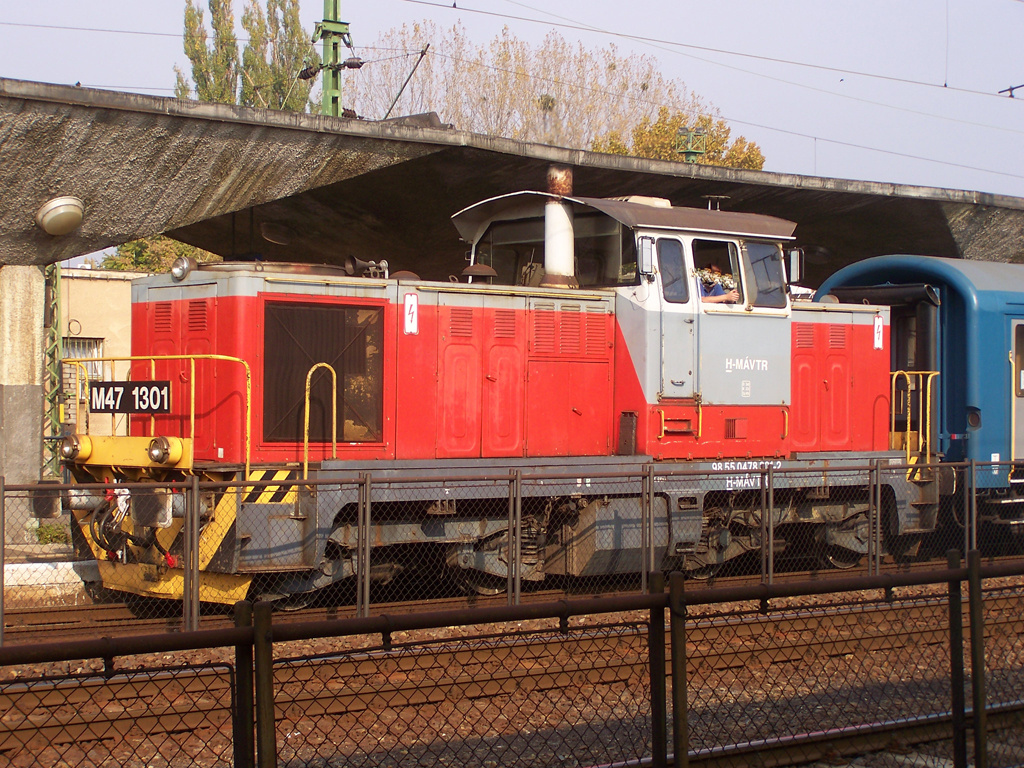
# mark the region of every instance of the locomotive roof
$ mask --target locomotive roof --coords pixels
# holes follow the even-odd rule
[[[559,196],[537,191],[522,191],[491,198],[468,207],[453,215],[452,220],[465,241],[474,242],[481,236],[492,221],[543,215],[543,204],[552,199],[570,201],[576,214],[591,209],[601,212],[631,228],[654,228],[781,239],[791,239],[796,226],[793,222],[773,216],[696,208],[665,206],[619,199]]]

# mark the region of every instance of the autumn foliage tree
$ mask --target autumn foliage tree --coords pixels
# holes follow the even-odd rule
[[[680,140],[687,131],[702,131],[705,137],[705,154],[697,161],[708,164],[756,170],[762,169],[765,159],[758,146],[741,136],[730,142],[731,130],[725,121],[709,113],[688,113],[681,111],[672,112],[666,107],[660,107],[656,120],[646,116],[629,131],[629,140],[624,139],[622,130],[613,130],[595,139],[591,147],[594,151],[664,160],[681,161]]]
[[[178,98],[303,112],[311,109],[310,82],[296,77],[305,64],[319,65],[320,59],[310,42],[310,35],[301,25],[298,0],[266,0],[264,7],[258,0],[247,0],[241,20],[248,37],[240,52],[231,0],[209,0],[210,28],[206,27],[204,10],[193,0],[187,0],[184,13],[184,49],[191,63],[191,80],[177,66],[175,94]],[[178,256],[188,256],[202,262],[219,259],[216,255],[163,235],[124,243],[104,259],[102,266],[108,269],[151,271],[166,271]]]
[[[764,160],[757,145],[741,137],[730,142],[730,130],[721,116],[678,80],[664,76],[654,57],[622,53],[614,44],[597,50],[567,41],[553,30],[536,46],[519,39],[506,29],[485,44],[473,43],[460,23],[444,30],[430,20],[389,30],[367,49],[380,56],[358,71],[345,72],[345,102],[370,119],[383,117],[399,92],[419,53],[429,42],[430,48],[394,108],[396,115],[436,111],[442,120],[464,130],[533,142],[674,160],[681,159],[674,151],[652,154],[677,124],[701,125],[709,132],[708,152],[701,162],[759,168]]]

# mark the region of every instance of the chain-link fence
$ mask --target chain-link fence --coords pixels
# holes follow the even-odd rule
[[[236,688],[232,666],[212,664],[176,666],[150,666],[142,669],[104,674],[101,669],[64,675],[46,674],[42,667],[38,676],[21,676],[21,671],[0,683],[0,759],[6,758],[12,766],[69,766],[94,768],[111,765],[159,768],[170,766],[212,766],[233,764],[232,713],[236,711],[233,695]]]
[[[337,616],[416,610],[441,600],[467,605],[522,602],[550,596],[644,592],[649,572],[681,570],[696,587],[739,576],[772,585],[782,575],[874,574],[942,559],[947,549],[979,548],[986,557],[1019,557],[1024,549],[1024,502],[1003,486],[1010,465],[921,465],[888,461],[868,464],[830,460],[791,465],[780,460],[715,462],[711,471],[647,464],[629,473],[512,471],[448,477],[428,468],[367,472],[343,479],[302,479],[297,469],[254,470],[246,482],[132,483],[9,487],[3,491],[3,642],[32,637],[32,627],[96,622],[97,605],[105,610],[104,629],[150,620],[152,630],[191,628],[223,620],[226,609],[239,600],[270,600],[283,609],[329,608]]]
[[[651,753],[650,694],[645,625],[577,627],[564,632],[511,630],[506,634],[398,644],[391,647],[369,646],[326,656],[299,656],[275,661],[275,701],[289,703],[278,706],[277,751],[283,764],[404,765],[592,765],[637,760]]]
[[[1023,762],[1024,664],[1019,648],[1024,602],[1024,568],[1019,563],[983,567],[974,552],[967,568],[912,573],[688,591],[681,574],[673,574],[667,594],[660,574],[650,575],[651,594],[286,624],[268,603],[236,605],[234,629],[0,648],[0,757],[17,766],[196,766],[489,765],[681,764],[683,755],[706,764],[796,765],[844,759],[868,766],[985,764],[999,768]]]

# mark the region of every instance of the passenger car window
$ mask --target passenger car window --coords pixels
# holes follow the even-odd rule
[[[659,271],[661,275],[663,294],[666,301],[673,303],[687,303],[689,299],[687,282],[685,278],[685,270],[682,246],[679,240],[665,238],[657,240],[657,247],[659,266]]]

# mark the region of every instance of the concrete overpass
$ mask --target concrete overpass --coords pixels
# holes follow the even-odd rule
[[[726,196],[722,208],[770,214],[797,221],[797,243],[809,248],[808,282],[813,285],[843,264],[881,253],[908,252],[966,258],[1024,262],[1024,199],[962,191],[758,172],[630,158],[525,143],[455,130],[428,118],[368,122],[0,79],[0,412],[0,473],[9,483],[36,479],[42,445],[25,438],[42,432],[38,416],[41,388],[43,285],[40,266],[161,232],[231,258],[340,263],[348,254],[369,260],[387,258],[393,269],[410,269],[429,279],[460,271],[465,250],[448,218],[452,213],[483,198],[522,189],[543,189],[546,169],[552,162],[574,167],[576,193],[593,197],[638,194],[666,197],[677,205],[705,206],[707,195]],[[84,222],[75,232],[58,237],[46,234],[34,222],[40,205],[64,194],[84,201]]]

